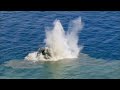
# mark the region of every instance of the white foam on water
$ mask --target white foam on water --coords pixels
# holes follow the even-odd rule
[[[67,58],[77,58],[79,56],[79,52],[82,50],[82,46],[79,46],[78,43],[78,34],[82,29],[83,25],[82,22],[81,17],[78,17],[77,19],[70,21],[70,22],[67,32],[65,32],[61,23],[60,20],[56,19],[53,24],[54,26],[51,30],[50,27],[47,31],[46,29],[46,37],[44,41],[45,41],[45,47],[48,47],[52,56],[53,57],[51,57],[48,59],[45,58],[43,54],[42,56],[42,53],[38,55],[37,54],[38,51],[32,52],[34,53],[29,53],[25,58],[25,60],[34,61],[34,62],[42,60],[45,61],[55,61]]]

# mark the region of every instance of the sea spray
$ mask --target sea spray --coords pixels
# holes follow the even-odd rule
[[[44,41],[45,41],[45,47],[49,47],[48,48],[51,54],[51,57],[47,59],[46,59],[42,53],[41,52],[38,56],[38,51],[31,53],[30,53],[24,58],[27,60],[37,61],[41,60],[50,61],[56,61],[61,59],[70,58],[77,58],[82,48],[81,46],[78,46],[78,34],[80,31],[81,30],[82,30],[83,25],[81,19],[81,17],[80,17],[76,19],[71,21],[68,28],[67,32],[65,32],[61,23],[60,20],[56,19],[53,24],[54,26],[51,30],[50,28],[46,30],[46,34],[45,32],[46,37]]]
[[[83,47],[78,45],[78,38],[79,40],[78,34],[80,31],[81,29],[82,31],[83,25],[83,24],[81,20],[81,17],[80,17],[76,19],[71,21],[69,25],[66,37],[68,42],[68,44],[70,48],[70,50],[73,56],[78,57],[79,53],[82,49]]]

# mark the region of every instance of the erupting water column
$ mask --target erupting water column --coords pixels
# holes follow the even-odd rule
[[[79,53],[82,48],[81,46],[78,46],[78,32],[80,32],[80,29],[81,31],[83,25],[82,24],[81,17],[80,17],[76,19],[71,21],[69,25],[68,31],[65,34],[65,32],[62,25],[61,24],[60,20],[55,20],[53,24],[54,24],[54,26],[52,30],[47,30],[46,32],[46,36],[45,43],[46,43],[45,47],[48,47],[52,56],[51,58],[47,59],[46,60],[42,54],[38,55],[37,56],[37,52],[30,53],[27,57],[24,58],[28,60],[34,60],[32,61],[36,60],[34,61],[45,60],[54,61],[67,58],[77,58],[79,54]]]

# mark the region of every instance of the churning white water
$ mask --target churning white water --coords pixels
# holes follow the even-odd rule
[[[51,29],[47,29],[46,32],[46,37],[44,41],[45,41],[45,49],[48,49],[50,54],[51,54],[49,58],[45,58],[45,57],[46,56],[41,53],[38,54],[38,51],[31,53],[28,54],[25,58],[26,60],[37,61],[41,60],[50,61],[56,61],[61,59],[70,58],[77,58],[79,55],[80,50],[81,52],[82,46],[79,46],[78,43],[78,34],[81,30],[83,26],[81,19],[81,17],[78,17],[77,19],[70,21],[70,22],[67,32],[65,32],[61,23],[60,20],[58,20],[56,19],[53,24],[55,26]]]

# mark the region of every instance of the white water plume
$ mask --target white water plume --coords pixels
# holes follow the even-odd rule
[[[38,51],[31,53],[27,54],[29,55],[24,58],[27,60],[38,61],[40,60],[55,61],[62,59],[69,58],[77,58],[79,55],[79,53],[82,48],[81,46],[78,46],[78,34],[82,28],[83,27],[81,19],[81,17],[80,17],[76,19],[71,21],[69,25],[68,30],[69,31],[65,32],[61,23],[60,20],[58,20],[56,19],[53,24],[55,26],[50,30],[46,30],[45,47],[48,47],[44,50],[47,50],[48,48],[50,55],[50,57],[49,58],[45,58],[45,55],[44,55],[41,53],[40,52],[38,56]]]

